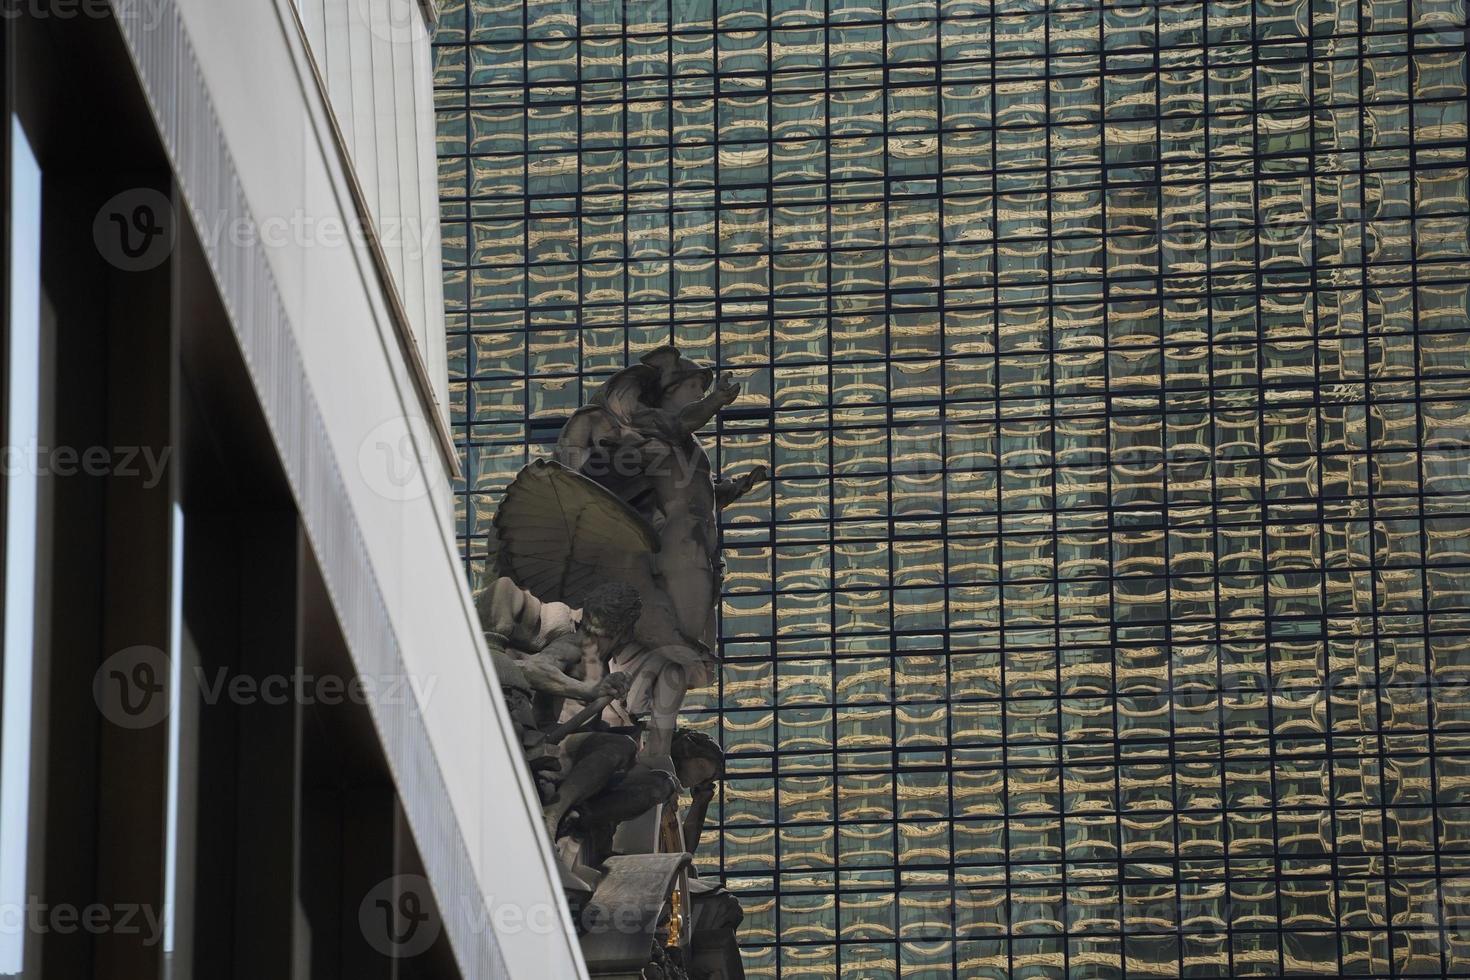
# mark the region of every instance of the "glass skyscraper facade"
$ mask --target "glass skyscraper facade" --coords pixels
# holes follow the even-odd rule
[[[726,512],[722,677],[690,698],[689,721],[723,743],[730,766],[698,862],[743,899],[746,969],[753,978],[1470,975],[1470,248],[1467,244],[1466,12],[1464,0],[1245,0],[1142,4],[1025,0],[446,0],[435,51],[452,395],[467,479],[457,498],[471,576],[482,578],[499,494],[605,376],[665,342],[744,378],[745,394],[709,436],[725,476],[769,464],[775,480]]]

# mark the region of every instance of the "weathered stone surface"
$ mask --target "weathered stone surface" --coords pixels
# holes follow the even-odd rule
[[[743,978],[734,934],[743,914],[733,896],[687,871],[724,766],[720,748],[704,735],[675,730],[687,689],[710,680],[717,664],[716,618],[721,576],[718,541],[718,512],[766,477],[763,468],[736,480],[716,480],[696,433],[739,395],[739,387],[665,346],[614,376],[565,424],[553,459],[531,462],[511,483],[494,520],[500,577],[476,598],[495,668],[544,805],[546,824],[562,863],[564,889],[583,932],[583,950],[594,977],[651,980]],[[688,812],[679,813],[679,789],[692,793]]]
[[[743,910],[735,897],[721,886],[692,877],[689,886],[693,909],[691,943],[686,959],[690,980],[744,980],[743,963],[739,952],[737,930],[743,919]]]
[[[594,976],[640,969],[649,963],[651,946],[660,939],[658,935],[668,913],[670,890],[690,859],[687,854],[616,855],[605,862],[606,873],[583,913],[582,948],[590,971]]]

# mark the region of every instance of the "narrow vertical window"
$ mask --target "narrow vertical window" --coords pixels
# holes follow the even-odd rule
[[[179,954],[178,936],[180,927],[180,875],[188,873],[187,860],[181,869],[181,798],[186,789],[180,780],[183,770],[182,729],[185,721],[182,700],[186,667],[183,619],[184,516],[181,506],[175,501],[172,517],[170,591],[170,667],[169,690],[168,787],[166,819],[164,936],[165,980],[178,980],[189,975],[187,963]]]
[[[3,735],[0,744],[0,909],[8,911],[0,926],[0,975],[24,975],[25,959],[34,657],[36,625],[36,579],[38,500],[37,447],[39,443],[40,409],[41,291],[40,276],[41,217],[41,171],[18,120],[12,118],[12,220],[8,245],[11,283],[5,446],[1,472],[6,483]]]

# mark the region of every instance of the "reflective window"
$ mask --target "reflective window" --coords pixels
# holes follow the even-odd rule
[[[1137,4],[1029,0],[627,1],[448,0],[436,54],[453,394],[466,473],[458,516],[472,576],[483,577],[498,494],[605,375],[668,341],[745,378],[747,392],[711,436],[727,475],[770,465],[774,484],[726,511],[722,678],[690,699],[688,722],[722,741],[731,763],[700,861],[743,898],[746,969],[753,978],[1437,974],[1470,971],[1470,283],[1465,6],[1460,0],[1238,0]]]

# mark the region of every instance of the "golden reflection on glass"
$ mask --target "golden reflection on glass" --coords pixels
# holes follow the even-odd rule
[[[1470,972],[1470,692],[1470,199],[1464,4],[1285,0],[1052,5],[946,0],[755,5],[689,0],[615,5],[443,0],[434,58],[452,411],[466,474],[454,507],[473,583],[492,575],[494,506],[507,483],[608,374],[663,342],[740,374],[746,392],[707,440],[726,476],[767,465],[775,480],[726,511],[721,676],[687,700],[688,724],[721,740],[730,763],[699,862],[743,899],[745,972],[752,977],[1383,975]]]

